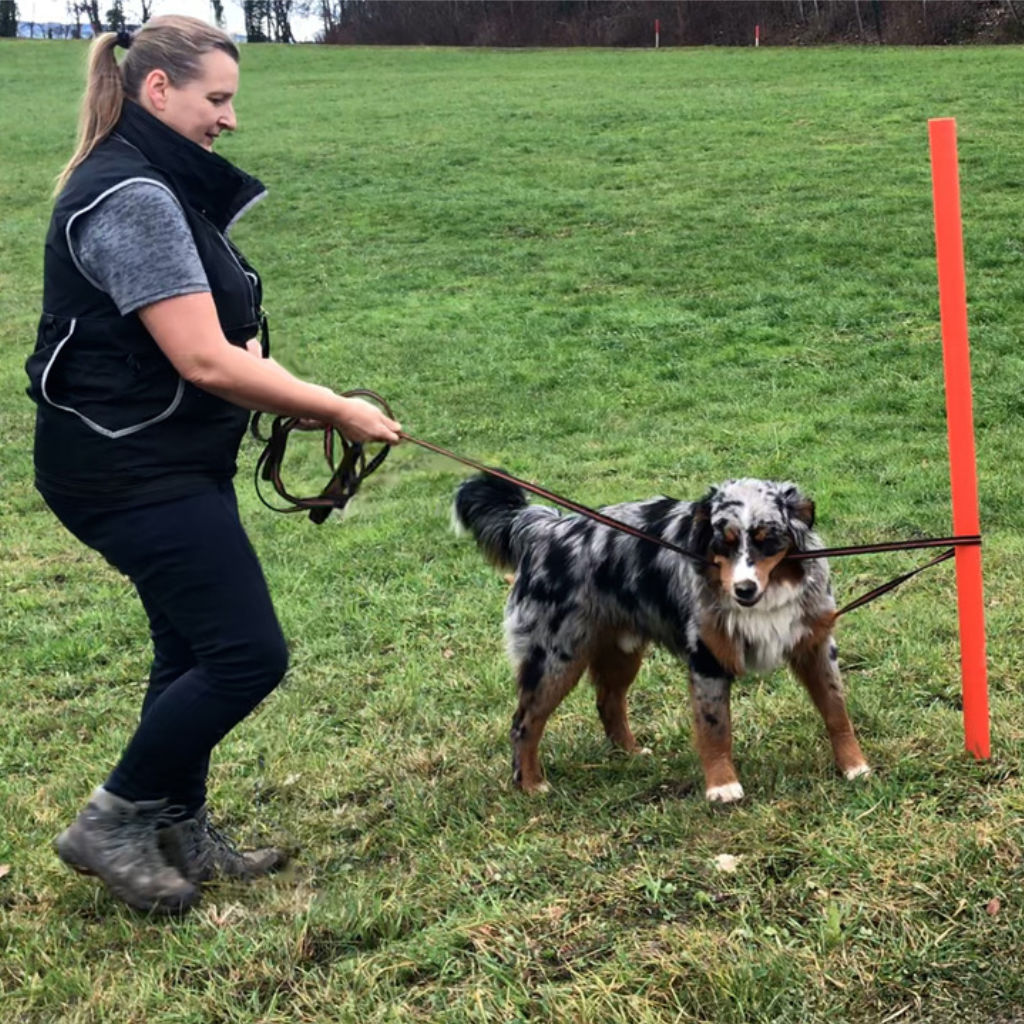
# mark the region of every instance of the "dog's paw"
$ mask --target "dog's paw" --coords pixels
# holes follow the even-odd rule
[[[871,774],[871,768],[867,763],[862,763],[845,770],[843,775],[846,779],[851,781],[864,776]]]
[[[523,793],[530,797],[541,796],[549,792],[551,788],[548,782],[544,780],[529,784],[519,783],[519,787]]]
[[[734,803],[743,799],[744,795],[744,791],[742,785],[738,782],[734,782],[723,785],[708,788],[705,795],[707,800],[712,803],[720,803],[725,804]]]

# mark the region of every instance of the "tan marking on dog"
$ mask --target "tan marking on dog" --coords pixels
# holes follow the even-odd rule
[[[754,566],[758,584],[762,592],[767,589],[772,579],[772,574],[784,559],[789,550],[784,548],[781,552],[761,559],[755,562]]]
[[[831,637],[837,618],[837,612],[833,610],[824,612],[815,619],[804,622],[807,632],[794,649],[790,659],[802,658],[809,655]]]
[[[753,563],[759,589],[763,593],[771,582],[772,573],[785,557],[788,549],[774,555],[761,559]],[[731,594],[735,575],[735,558],[714,554],[711,559],[712,563],[718,570],[718,584],[723,592]]]
[[[621,635],[598,644],[591,655],[589,664],[590,672],[596,690],[598,711],[607,737],[615,745],[630,753],[636,752],[638,748],[628,722],[627,692],[638,672],[646,651],[646,645],[639,642],[639,638],[626,634],[637,641],[637,645],[628,650],[623,647]]]
[[[795,586],[802,582],[806,572],[800,561],[787,559],[789,548],[785,553],[769,574],[771,583],[789,584]]]
[[[835,619],[835,612],[828,612],[810,625],[810,634],[793,653],[790,659],[791,669],[804,686],[822,717],[828,733],[837,767],[847,778],[855,778],[870,770],[858,742],[846,708],[841,677],[828,652],[831,645],[831,626]]]
[[[695,740],[704,775],[706,796],[710,800],[720,800],[724,802],[741,798],[743,792],[732,759],[731,721],[726,720],[724,729],[712,730],[695,715]],[[727,798],[720,794],[736,794],[738,790],[738,794]]]
[[[720,623],[712,615],[705,615],[701,622],[699,630],[700,639],[713,655],[723,669],[735,676],[743,675],[744,667],[742,647],[736,639],[724,631]]]

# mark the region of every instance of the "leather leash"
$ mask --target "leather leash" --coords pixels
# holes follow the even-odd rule
[[[313,523],[321,524],[334,509],[342,509],[357,492],[363,480],[380,466],[392,448],[385,444],[368,462],[363,444],[349,441],[335,427],[307,428],[298,417],[277,416],[273,421],[269,438],[259,432],[258,423],[261,414],[255,413],[250,430],[265,446],[257,461],[255,475],[256,491],[263,504],[275,511],[289,513],[307,511]],[[867,604],[929,568],[954,557],[957,546],[981,546],[981,535],[939,537],[788,552],[785,559],[794,560],[840,557],[884,552],[943,547],[948,549],[926,563],[894,578],[851,601],[836,612],[834,618]],[[696,553],[552,491],[401,431],[399,435],[404,440],[485,474],[505,481],[603,525],[664,548],[704,566],[713,564]],[[316,497],[296,497],[284,488],[281,472],[288,437],[292,430],[321,429],[324,435],[324,457],[333,472],[327,486]],[[394,416],[384,397],[368,389],[355,389],[343,393],[343,397],[361,397],[377,403],[390,418]],[[278,495],[288,503],[288,507],[272,506],[263,496],[259,484],[260,479],[270,482]],[[335,440],[343,452],[340,461],[335,461]]]
[[[306,427],[300,417],[277,416],[272,420],[270,437],[261,435],[259,424],[262,413],[253,414],[250,426],[251,435],[265,445],[255,466],[255,488],[260,501],[273,511],[285,513],[308,511],[310,520],[318,525],[324,522],[333,510],[342,510],[357,492],[363,480],[381,465],[391,450],[391,446],[385,445],[368,461],[363,443],[349,441],[336,427]],[[331,469],[331,477],[319,496],[299,497],[288,492],[283,483],[281,472],[289,434],[294,431],[323,430],[323,455]],[[260,479],[271,483],[276,493],[288,503],[287,507],[272,505],[265,498],[260,487]],[[366,389],[354,389],[343,393],[343,397],[363,397],[378,403],[391,415],[390,410],[382,397]],[[336,444],[341,451],[340,461],[335,461]]]

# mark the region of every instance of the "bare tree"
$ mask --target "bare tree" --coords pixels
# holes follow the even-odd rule
[[[74,0],[69,0],[66,6],[67,13],[74,18],[74,23],[71,27],[71,38],[77,39],[81,38],[81,12],[79,4]]]
[[[92,28],[94,36],[104,32],[104,27],[103,22],[100,16],[99,5],[99,0],[83,0],[81,5],[84,13],[88,19]]]
[[[334,9],[331,4],[330,0],[320,0],[320,15],[324,29],[325,37],[329,37],[337,28],[337,21],[335,16]]]
[[[248,42],[253,43],[267,42],[271,39],[267,26],[269,19],[269,0],[243,0],[242,4],[245,34]]]
[[[285,43],[294,43],[295,39],[291,27],[290,22],[293,0],[271,0],[270,9],[273,37],[276,42]]]
[[[243,12],[246,38],[250,42],[265,42],[294,43],[295,39],[291,24],[291,18],[294,12],[305,13],[310,9],[308,4],[296,4],[294,0],[242,0],[241,5]],[[329,0],[323,0],[324,4],[329,6]]]

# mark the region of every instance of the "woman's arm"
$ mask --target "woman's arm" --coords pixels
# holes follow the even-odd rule
[[[350,440],[398,443],[400,425],[369,402],[343,397],[326,388],[296,378],[273,360],[255,359],[244,349],[229,343],[220,328],[212,295],[207,291],[168,298],[139,309],[138,314],[147,330],[181,376],[194,385],[244,408],[316,420],[334,425]]]

